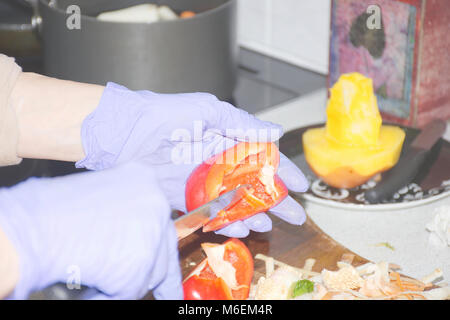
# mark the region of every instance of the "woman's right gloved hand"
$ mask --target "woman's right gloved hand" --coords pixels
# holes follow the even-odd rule
[[[151,288],[156,299],[179,299],[183,298],[175,228],[170,216],[170,207],[158,184],[151,167],[138,163],[132,162],[115,168],[96,172],[88,172],[53,178],[31,178],[9,189],[4,188],[0,189],[0,228],[6,235],[15,249],[19,259],[19,280],[9,299],[26,299],[31,292],[43,289],[57,282],[68,283],[73,286],[79,284],[97,288],[101,293],[93,298],[120,299],[141,299]]]

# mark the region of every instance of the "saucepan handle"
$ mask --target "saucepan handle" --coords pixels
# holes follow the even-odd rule
[[[0,30],[21,31],[27,31],[32,30],[39,34],[40,32],[40,27],[42,19],[38,12],[38,0],[10,0],[15,2],[25,7],[31,7],[33,11],[32,17],[31,18],[30,23],[14,24],[0,23]]]

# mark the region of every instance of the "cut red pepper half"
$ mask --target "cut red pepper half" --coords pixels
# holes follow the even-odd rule
[[[276,173],[279,163],[279,151],[275,143],[255,143],[241,142],[204,162],[195,169],[187,180],[186,189],[186,210],[191,211],[216,198],[221,194],[246,184],[252,186],[241,190],[231,204],[221,211],[202,228],[204,232],[218,230],[235,221],[245,219],[258,213],[266,211],[280,202],[288,195],[288,190]]]
[[[207,257],[187,276],[183,282],[184,300],[244,300],[248,298],[250,285],[253,277],[254,265],[252,255],[244,243],[237,239],[232,238],[221,244],[203,243],[202,247]]]

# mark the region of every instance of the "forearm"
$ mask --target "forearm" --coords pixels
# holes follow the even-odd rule
[[[0,225],[0,299],[2,299],[9,295],[13,290],[18,282],[19,276],[19,260],[18,255],[15,249],[3,231]]]
[[[12,107],[15,112],[18,126],[17,156],[23,158],[33,158],[72,161],[77,161],[85,157],[81,139],[81,126],[84,119],[97,107],[104,89],[103,86],[74,82],[52,78],[33,73],[21,73],[12,91],[10,99]]]

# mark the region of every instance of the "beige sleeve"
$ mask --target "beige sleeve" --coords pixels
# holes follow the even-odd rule
[[[22,70],[15,62],[14,58],[8,57],[0,53],[0,166],[14,165],[20,163],[22,159],[17,156],[18,128],[16,116],[10,100],[11,93],[18,78]]]

